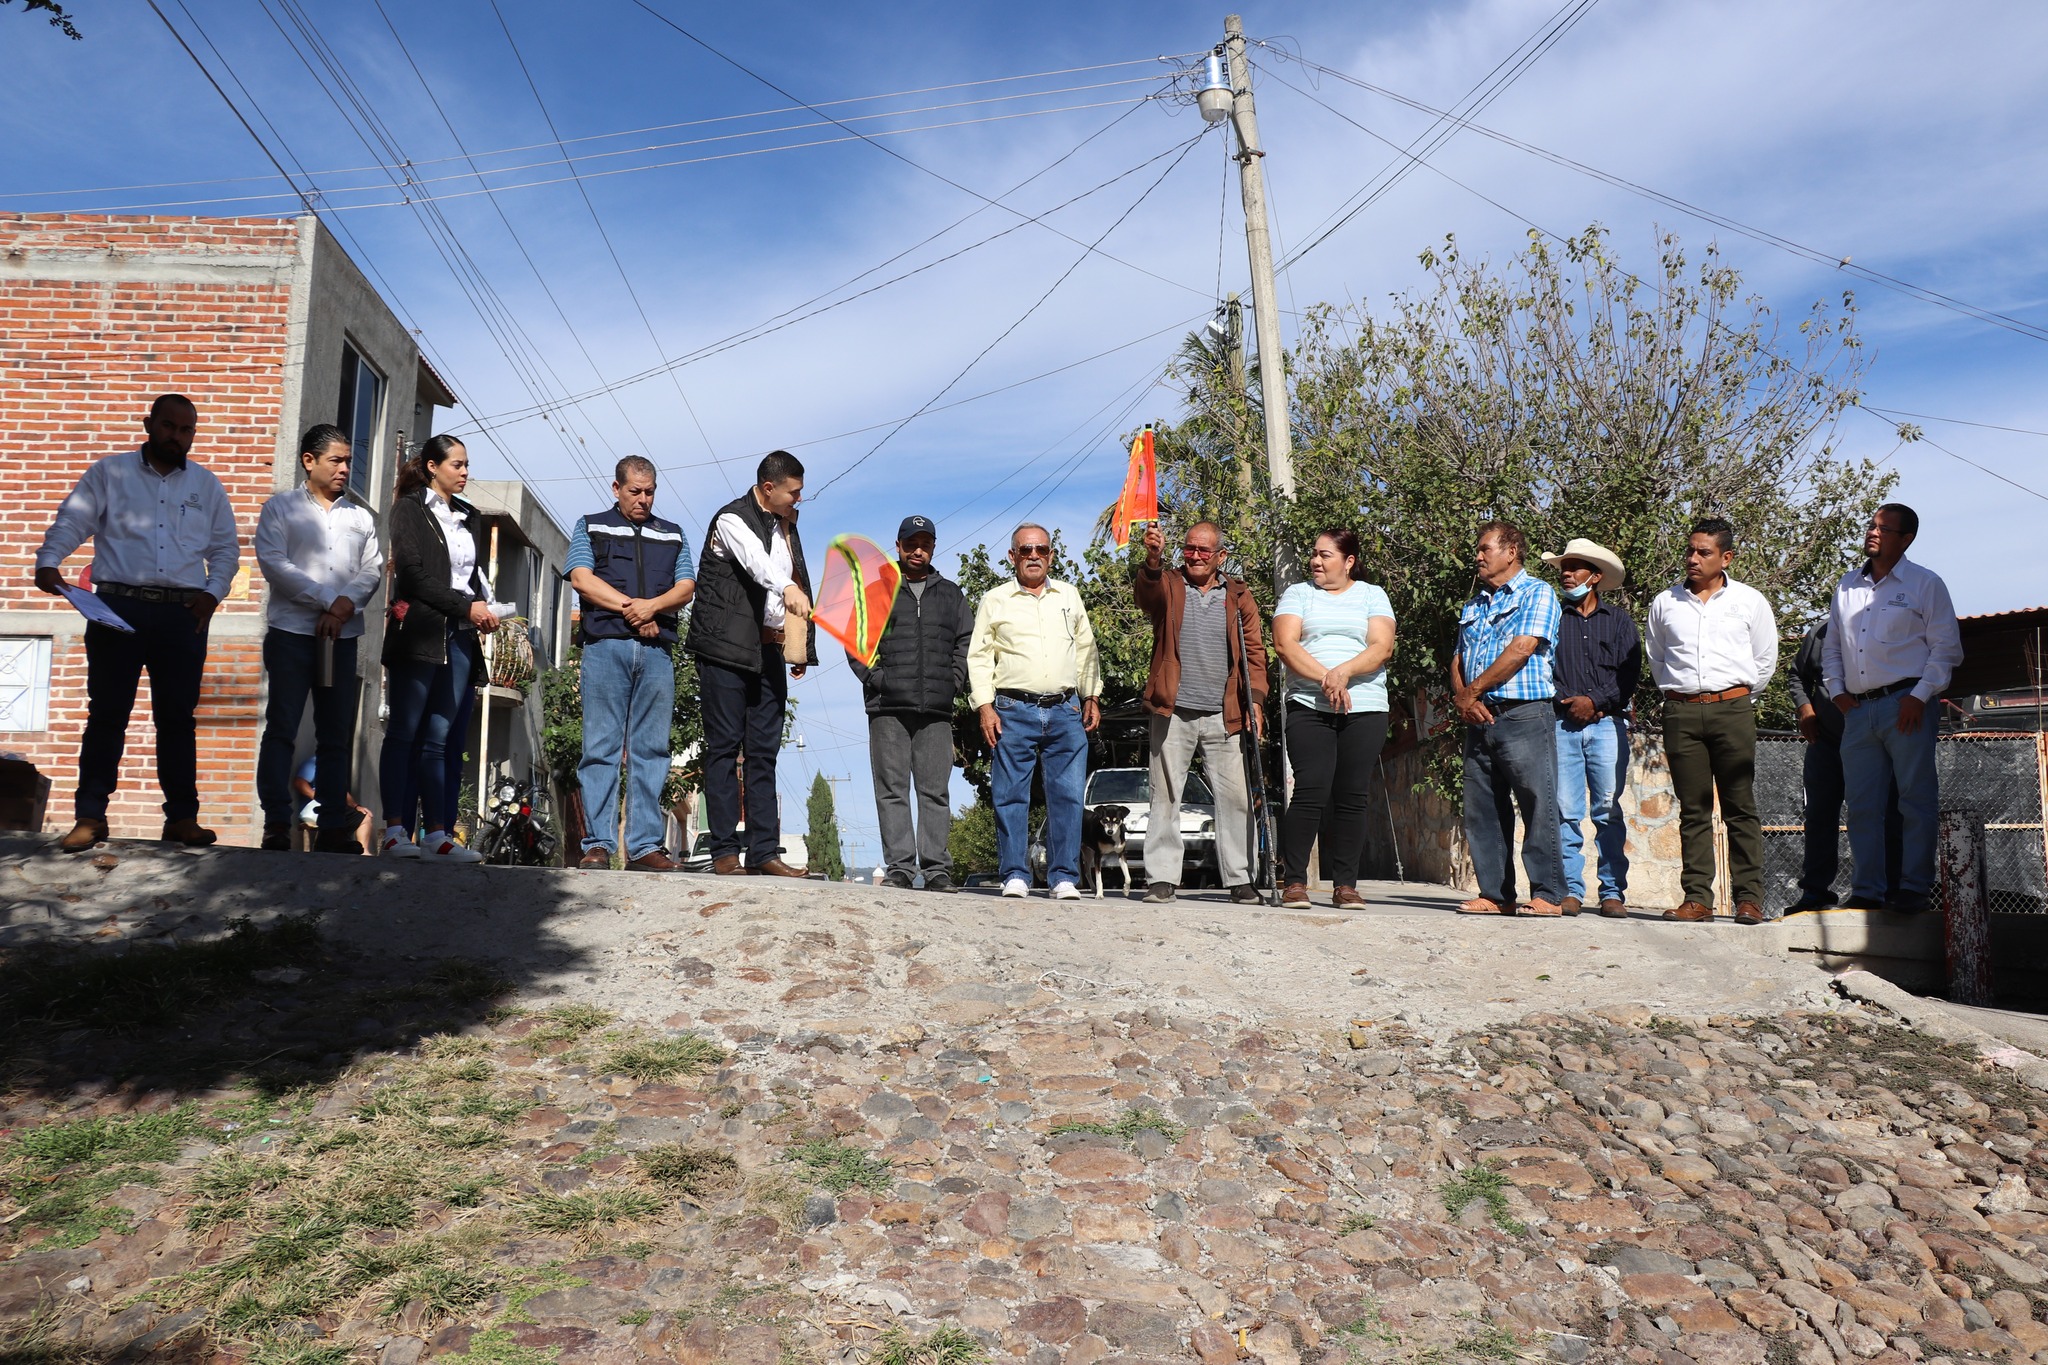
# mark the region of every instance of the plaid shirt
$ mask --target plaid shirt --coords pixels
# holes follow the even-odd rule
[[[1533,635],[1541,642],[1519,671],[1500,686],[1483,694],[1488,701],[1542,700],[1554,697],[1552,654],[1559,635],[1561,610],[1558,597],[1549,585],[1523,570],[1507,583],[1490,591],[1483,590],[1466,603],[1460,616],[1460,659],[1464,677],[1469,683],[1490,668],[1514,638]]]

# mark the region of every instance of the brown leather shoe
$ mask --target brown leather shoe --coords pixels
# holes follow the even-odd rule
[[[1737,923],[1747,925],[1755,925],[1764,922],[1765,917],[1761,906],[1755,902],[1746,900],[1737,904],[1734,913],[1734,918]]]
[[[1564,912],[1561,905],[1538,898],[1533,898],[1519,906],[1517,913],[1521,916],[1546,917],[1560,917]]]
[[[1628,917],[1627,907],[1623,900],[1610,898],[1601,901],[1599,907],[1599,913],[1602,917],[1624,919]]]
[[[166,821],[160,835],[160,842],[176,843],[189,847],[205,847],[216,843],[217,836],[215,832],[200,825],[196,819]]]
[[[599,847],[584,852],[578,862],[578,868],[582,870],[611,870],[612,856],[609,850]]]
[[[1566,896],[1560,903],[1561,912],[1564,916],[1575,917],[1581,913],[1582,907],[1582,899],[1576,896]]]
[[[738,875],[745,875],[750,871],[742,866],[738,855],[722,855],[714,859],[712,866],[713,873],[721,876]]]
[[[1306,883],[1290,882],[1284,886],[1281,897],[1282,908],[1308,908],[1312,905]]]
[[[1661,918],[1668,920],[1691,922],[1711,921],[1713,917],[1713,910],[1707,905],[1696,901],[1688,900],[1677,907],[1666,911]]]
[[[804,870],[792,868],[783,859],[776,857],[749,868],[748,872],[752,875],[772,876],[803,879],[808,875]]]
[[[58,842],[60,850],[67,853],[76,853],[89,850],[97,843],[108,839],[108,826],[103,819],[79,818],[71,831]]]
[[[625,866],[627,871],[644,872],[671,872],[680,870],[680,865],[671,859],[663,849],[657,848],[628,861]]]
[[[1337,885],[1333,890],[1332,906],[1336,908],[1355,909],[1365,908],[1366,903],[1365,899],[1354,886]]]

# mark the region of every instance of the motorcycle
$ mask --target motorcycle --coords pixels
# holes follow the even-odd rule
[[[556,864],[557,841],[544,819],[536,815],[532,785],[504,780],[495,787],[489,824],[478,841],[477,848],[487,864],[514,866],[552,866]]]

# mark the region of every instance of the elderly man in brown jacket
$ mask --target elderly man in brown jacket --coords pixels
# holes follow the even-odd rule
[[[1173,901],[1184,861],[1180,806],[1188,768],[1199,752],[1216,799],[1215,829],[1220,874],[1233,902],[1255,904],[1260,900],[1252,885],[1249,796],[1240,737],[1248,724],[1241,700],[1241,676],[1248,656],[1254,736],[1261,732],[1268,685],[1266,649],[1256,602],[1243,581],[1223,576],[1220,530],[1206,520],[1188,528],[1183,538],[1181,569],[1169,573],[1162,564],[1164,535],[1156,524],[1144,533],[1145,562],[1135,578],[1135,600],[1153,625],[1154,641],[1145,701],[1150,713],[1150,804],[1145,851],[1149,903]]]

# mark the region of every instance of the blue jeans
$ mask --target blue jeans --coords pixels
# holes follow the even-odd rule
[[[1625,900],[1629,864],[1625,850],[1626,825],[1620,809],[1619,794],[1626,783],[1630,757],[1627,721],[1614,715],[1583,725],[1559,718],[1556,733],[1561,846],[1568,896],[1586,900],[1583,822],[1591,815],[1598,852],[1599,899]]]
[[[312,699],[316,758],[314,785],[321,829],[353,832],[361,819],[348,803],[356,719],[357,682],[356,671],[359,637],[334,640],[334,685],[322,688],[316,685],[318,637],[271,628],[264,637],[263,656],[268,685],[265,726],[260,743],[256,779],[265,827],[294,825],[299,804],[291,784],[298,733],[308,698]]]
[[[626,841],[628,859],[637,858],[662,847],[666,829],[661,794],[668,773],[674,693],[674,662],[667,647],[624,638],[607,638],[589,641],[581,651],[582,752],[578,772],[589,827],[581,849],[611,852],[616,830],[622,750],[629,783]]]
[[[380,786],[385,818],[411,830],[416,812],[428,831],[453,829],[457,821],[467,725],[474,705],[473,677],[480,662],[476,633],[451,629],[444,664],[408,660],[387,665],[389,717],[380,757]]]
[[[1916,732],[1900,733],[1896,727],[1903,692],[1864,702],[1845,714],[1841,751],[1849,839],[1853,861],[1852,896],[1886,901],[1886,802],[1895,782],[1899,815],[1900,852],[1896,900],[1917,904],[1927,904],[1933,892],[1939,803],[1936,763],[1937,730],[1935,709],[1929,706]]]
[[[1512,858],[1516,809],[1520,809],[1524,829],[1523,862],[1532,898],[1559,904],[1565,892],[1557,795],[1556,729],[1553,704],[1545,700],[1495,709],[1496,720],[1490,726],[1467,725],[1464,740],[1463,786],[1464,826],[1480,895],[1508,908],[1518,904]]]
[[[1823,714],[1818,736],[1806,745],[1803,764],[1804,808],[1804,845],[1800,885],[1803,900],[1834,904],[1834,885],[1839,869],[1839,830],[1845,797],[1839,717],[1832,727]],[[1896,786],[1888,790],[1886,804],[1886,902],[1897,900],[1901,823]],[[1825,700],[1821,703],[1833,711],[1832,703]]]
[[[1045,708],[1031,702],[998,696],[994,704],[1002,726],[993,757],[992,788],[1002,879],[1032,881],[1028,861],[1029,815],[1033,772],[1041,767],[1046,801],[1047,885],[1077,881],[1083,789],[1086,771],[1087,743],[1078,697]]]

